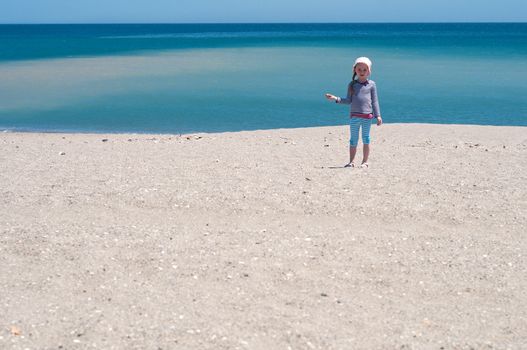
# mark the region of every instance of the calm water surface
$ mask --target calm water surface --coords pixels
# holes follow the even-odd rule
[[[346,124],[348,107],[329,103],[323,97],[325,91],[344,96],[351,74],[351,66],[356,56],[369,56],[373,61],[373,78],[378,84],[382,112],[385,122],[449,123],[495,125],[527,125],[527,24],[313,24],[79,25],[0,25],[0,129],[44,131],[184,133],[202,131],[228,131]]]

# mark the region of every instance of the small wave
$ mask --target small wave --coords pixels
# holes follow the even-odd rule
[[[339,38],[362,37],[408,37],[439,38],[460,37],[460,33],[456,31],[411,31],[407,30],[403,31],[395,30],[390,31],[380,30],[348,30],[320,31],[277,31],[211,32],[175,33],[153,33],[122,35],[111,35],[99,36],[100,39],[248,39],[269,38],[273,39],[304,38]],[[468,31],[461,34],[461,37],[481,37],[484,33],[487,37],[492,36],[503,36],[503,33],[490,33],[474,31],[472,32]],[[507,36],[524,36],[524,33],[507,33]]]
[[[102,39],[159,39],[188,38],[192,39],[237,38],[279,38],[302,37],[320,37],[337,36],[344,37],[352,35],[368,35],[369,33],[365,31],[346,32],[342,31],[301,31],[293,32],[289,31],[285,32],[275,31],[257,31],[252,32],[213,32],[179,33],[147,34],[119,35],[104,36],[98,37]]]

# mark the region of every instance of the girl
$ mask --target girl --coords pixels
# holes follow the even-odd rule
[[[361,167],[368,168],[368,160],[370,149],[369,145],[370,141],[369,137],[371,125],[371,119],[377,118],[377,125],[381,126],[382,120],[377,95],[377,91],[375,82],[367,79],[371,73],[372,62],[366,57],[360,57],[356,59],[353,68],[353,76],[352,81],[348,84],[347,98],[341,98],[328,93],[325,95],[327,99],[342,104],[351,104],[350,123],[350,161],[344,167],[355,167],[354,159],[356,154],[360,128],[362,129],[363,157]]]

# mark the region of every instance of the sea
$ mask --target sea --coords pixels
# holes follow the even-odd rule
[[[425,123],[527,126],[527,23],[348,23],[336,24],[305,23],[301,24],[86,24],[64,25],[0,25],[0,131],[126,133],[180,133],[213,132],[340,125],[348,124],[348,106],[331,103],[324,98],[325,92],[344,96],[352,76],[352,64],[358,56],[368,56],[373,62],[371,79],[377,83],[381,112],[385,123]]]

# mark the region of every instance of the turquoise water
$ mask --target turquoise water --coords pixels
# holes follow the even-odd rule
[[[351,66],[357,56],[369,56],[373,61],[373,78],[377,83],[384,122],[442,123],[527,126],[527,24],[482,24],[306,24],[86,25],[0,25],[0,129],[42,131],[182,133],[204,131],[228,131],[346,124],[348,107],[329,103],[323,97],[325,91],[344,96],[351,75]]]

